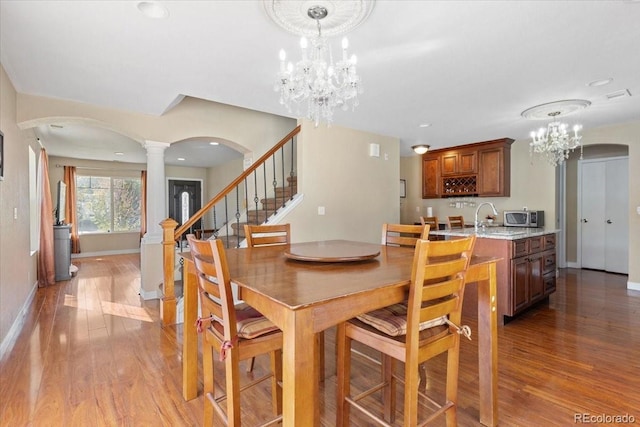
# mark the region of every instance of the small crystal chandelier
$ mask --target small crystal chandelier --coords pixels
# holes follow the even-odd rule
[[[307,105],[307,118],[313,121],[317,127],[322,119],[331,124],[333,118],[333,111],[335,107],[340,107],[344,110],[353,109],[358,105],[358,94],[363,92],[359,77],[356,73],[356,56],[352,55],[349,59],[347,52],[348,42],[345,37],[342,42],[342,58],[334,64],[332,52],[325,39],[322,35],[320,21],[326,17],[328,13],[326,8],[322,6],[314,6],[308,9],[307,15],[317,23],[318,36],[313,36],[309,42],[306,37],[302,37],[300,44],[302,52],[302,59],[295,64],[291,63],[285,64],[286,54],[284,50],[280,50],[280,69],[274,89],[280,92],[280,103],[286,106],[288,111],[292,112],[292,105],[297,104],[298,112],[300,104],[306,101]]]
[[[576,124],[573,128],[573,136],[570,135],[567,129],[568,125],[555,119],[555,117],[561,114],[558,110],[547,114],[554,119],[548,124],[547,128],[540,128],[536,134],[535,130],[531,132],[532,141],[530,144],[530,154],[540,154],[554,167],[564,162],[572,151],[579,146],[581,150],[580,160],[582,158],[582,153],[581,136],[578,135],[578,131],[581,130],[581,126]]]

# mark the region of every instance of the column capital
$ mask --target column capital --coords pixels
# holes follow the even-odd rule
[[[169,143],[159,142],[155,141],[145,140],[143,147],[147,150],[148,154],[150,152],[159,153],[163,153],[170,145]]]

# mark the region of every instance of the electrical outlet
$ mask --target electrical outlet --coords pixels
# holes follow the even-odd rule
[[[637,214],[640,215],[640,206],[638,206],[637,209]]]

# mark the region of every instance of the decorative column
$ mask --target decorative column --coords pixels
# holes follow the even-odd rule
[[[140,294],[143,299],[158,299],[164,294],[160,287],[163,283],[163,231],[159,223],[166,217],[166,198],[164,152],[170,144],[152,141],[146,141],[144,147],[147,152],[147,193],[146,197],[147,207],[147,231],[141,242],[141,285]]]

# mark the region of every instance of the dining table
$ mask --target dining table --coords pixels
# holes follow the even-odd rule
[[[283,331],[283,426],[320,426],[320,413],[317,382],[308,379],[318,377],[319,366],[317,334],[357,315],[399,302],[407,298],[410,281],[414,250],[410,248],[341,240],[330,240],[263,247],[226,249],[226,254],[231,281],[238,286],[239,298],[259,311]],[[498,422],[497,389],[497,343],[496,258],[473,256],[466,277],[466,283],[477,283],[479,398],[480,423],[487,426],[496,426]],[[194,265],[188,253],[183,253],[184,267],[183,396],[187,401],[198,395],[198,340],[194,324],[198,315],[198,290]]]

